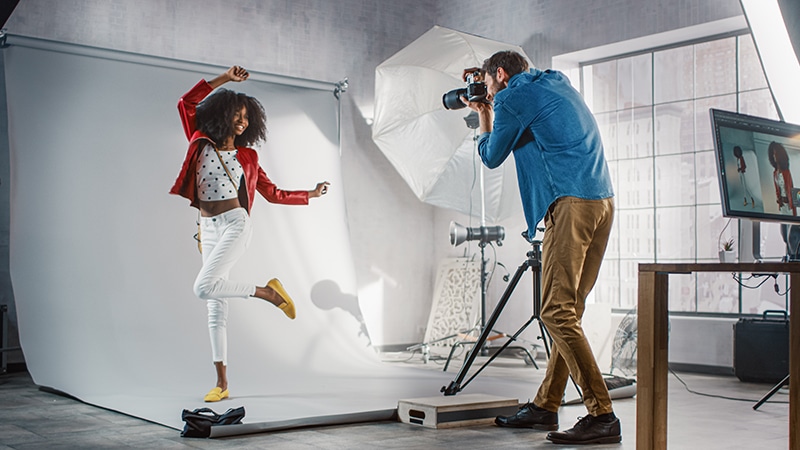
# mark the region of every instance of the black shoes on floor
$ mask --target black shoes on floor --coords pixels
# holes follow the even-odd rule
[[[596,416],[587,415],[579,419],[577,423],[571,429],[564,431],[554,431],[547,434],[547,440],[557,444],[571,444],[575,445],[592,444],[604,444],[617,443],[621,442],[621,428],[619,419],[612,413]]]
[[[570,444],[574,445],[620,443],[621,439],[621,431],[620,420],[612,413],[595,417],[588,415],[579,419],[577,423],[572,428],[565,431],[551,431],[546,438],[556,444]],[[498,416],[494,422],[499,426],[517,428],[532,428],[542,430],[558,430],[558,414],[538,407],[532,403],[527,403],[515,414],[511,416]]]
[[[500,416],[496,417],[495,422],[498,426],[504,427],[521,428],[532,428],[542,430],[558,430],[558,414],[553,412],[542,409],[531,403],[527,403],[515,414],[511,416]]]

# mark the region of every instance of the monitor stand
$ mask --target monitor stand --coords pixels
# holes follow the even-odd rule
[[[762,262],[761,249],[761,245],[760,222],[754,220],[740,219],[740,229],[739,258],[739,262]]]

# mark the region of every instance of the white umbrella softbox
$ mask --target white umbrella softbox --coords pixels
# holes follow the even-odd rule
[[[446,110],[442,102],[443,93],[466,86],[461,77],[465,68],[482,66],[484,60],[498,51],[511,50],[518,52],[527,58],[520,47],[435,26],[430,30],[376,68],[375,111],[372,133],[373,140],[394,166],[420,200],[430,204],[455,210],[473,216],[481,216],[481,193],[479,187],[479,174],[482,166],[474,145],[474,130],[467,127],[464,118],[472,111],[468,109]],[[485,219],[495,222],[517,215],[521,210],[514,161],[506,161],[501,167],[492,170],[484,169],[485,199],[486,204]]]

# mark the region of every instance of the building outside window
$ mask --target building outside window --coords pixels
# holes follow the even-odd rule
[[[610,304],[615,309],[630,310],[636,306],[638,263],[717,262],[720,241],[729,237],[739,242],[739,220],[723,218],[721,205],[709,109],[714,108],[777,119],[777,113],[750,34],[743,33],[661,48],[580,65],[581,89],[600,126],[616,193],[616,218],[604,263],[594,293],[596,301]],[[786,309],[786,278],[777,279],[780,294],[775,293],[772,279],[759,289],[744,288],[728,274],[702,273],[671,276],[669,310],[680,313],[759,314],[767,309]],[[762,223],[762,256],[766,259],[779,259],[785,254],[778,224]],[[744,283],[754,287],[763,280],[751,279]]]

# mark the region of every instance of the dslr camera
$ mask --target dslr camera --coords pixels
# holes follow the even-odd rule
[[[444,94],[442,98],[443,104],[446,109],[451,110],[461,109],[467,106],[461,99],[462,96],[467,98],[471,102],[482,102],[487,103],[487,88],[485,83],[478,81],[474,81],[481,73],[477,71],[466,75],[467,88],[460,88],[449,91]]]

